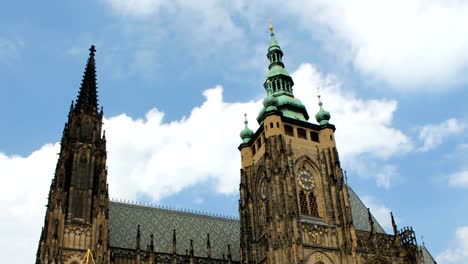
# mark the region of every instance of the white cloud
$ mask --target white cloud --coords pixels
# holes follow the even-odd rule
[[[362,199],[363,203],[369,208],[372,214],[377,220],[381,226],[385,229],[385,231],[389,233],[393,233],[391,219],[390,213],[391,211],[389,208],[382,204],[377,201],[375,197],[371,196],[363,196]]]
[[[456,263],[468,263],[468,226],[464,226],[457,228],[455,241],[450,244],[447,249],[437,256],[436,259],[437,263],[443,264]]]
[[[146,16],[157,13],[163,8],[168,8],[172,5],[171,2],[173,1],[161,0],[106,0],[107,4],[109,4],[112,9],[120,14],[127,16]]]
[[[143,192],[156,200],[176,193],[189,186],[210,179],[218,186],[217,190],[222,193],[234,193],[238,190],[240,155],[236,149],[240,142],[239,133],[242,128],[243,112],[249,113],[249,119],[253,121],[260,106],[259,102],[235,103],[227,103],[223,101],[221,86],[204,91],[206,101],[200,106],[192,110],[190,115],[179,120],[167,123],[163,123],[163,114],[156,109],[150,110],[144,119],[134,120],[123,114],[105,121],[106,136],[108,140],[108,158],[110,190],[112,195],[128,199],[136,199],[136,192]],[[251,122],[250,128],[258,127]]]
[[[430,124],[423,126],[420,130],[419,135],[419,139],[424,143],[419,149],[419,151],[426,151],[431,150],[442,144],[443,140],[450,136],[460,133],[464,131],[466,127],[465,123],[454,118],[448,120],[439,124]]]
[[[27,157],[13,156],[6,156],[0,152],[0,175],[2,175],[2,183],[0,186],[0,208],[2,208],[2,214],[0,214],[0,232],[3,236],[0,240],[0,247],[9,254],[3,256],[2,262],[33,263],[43,223],[47,201],[48,191],[54,171],[58,156],[56,154],[59,150],[59,144],[47,144]],[[12,259],[8,260],[11,255]]]
[[[378,186],[388,188],[398,176],[396,168],[391,165],[382,166],[380,162],[397,155],[401,155],[413,149],[413,145],[410,138],[401,131],[392,126],[393,115],[397,108],[397,102],[393,100],[380,99],[364,100],[357,97],[352,93],[341,88],[339,81],[333,75],[323,76],[310,64],[303,64],[292,76],[295,82],[294,90],[296,97],[300,98],[307,106],[317,106],[308,108],[309,114],[313,117],[318,110],[316,95],[317,87],[321,87],[323,106],[327,111],[331,112],[331,118],[330,122],[337,125],[336,138],[339,153],[345,168],[353,170],[365,176],[374,178]],[[377,159],[379,166],[375,165]]]
[[[184,33],[180,35],[187,35],[188,44],[192,45],[196,42],[206,44],[209,48],[226,45],[232,42],[242,43],[243,35],[242,29],[235,24],[232,17],[234,12],[237,8],[235,3],[212,0],[189,1],[181,0],[107,0],[103,1],[116,13],[132,20],[125,20],[125,23],[138,23],[145,20],[145,24],[158,22],[151,28],[152,33],[147,36],[151,39],[155,34],[168,34],[164,31],[171,30],[175,25],[175,29]],[[138,30],[135,26],[131,30]]]
[[[386,164],[388,165],[383,165],[381,169],[377,172],[376,177],[377,186],[383,187],[388,189],[389,188],[391,184],[399,175],[397,168],[395,166]]]
[[[448,179],[449,185],[456,187],[468,187],[468,170],[463,170],[461,171],[450,175]]]
[[[466,81],[466,71],[468,64],[468,27],[468,2],[440,0],[429,1],[421,0],[403,0],[389,1],[361,0],[349,1],[345,0],[329,1],[325,0],[311,1],[288,1],[289,11],[298,16],[302,22],[303,26],[317,36],[321,37],[328,47],[332,46],[332,50],[350,58],[355,67],[361,72],[389,82],[397,88],[411,88],[426,89],[435,85],[442,90],[451,86],[446,83]]]
[[[368,153],[376,156],[380,158],[385,159],[398,154],[407,152],[412,149],[412,142],[406,135],[399,130],[392,127],[392,123],[393,115],[397,108],[397,101],[382,99],[365,100],[358,98],[348,90],[348,91],[341,90],[341,85],[333,75],[323,76],[310,64],[303,64],[299,68],[292,76],[295,82],[294,90],[296,97],[300,98],[307,106],[317,105],[317,87],[321,88],[322,99],[324,108],[331,113],[331,123],[337,124],[337,129],[336,134],[340,155],[345,157]],[[308,108],[312,118],[318,110],[318,106]]]
[[[218,192],[228,194],[236,193],[238,189],[240,157],[237,147],[240,142],[239,133],[243,126],[243,113],[247,112],[251,129],[255,130],[258,126],[255,120],[261,105],[261,101],[239,102],[225,102],[222,96],[222,88],[218,86],[204,91],[205,101],[199,106],[194,108],[189,115],[178,120],[168,122],[163,120],[164,114],[156,109],[150,110],[144,118],[133,119],[124,114],[104,119],[104,124],[108,146],[108,178],[111,196],[126,199],[135,200],[139,193],[156,200],[170,196],[198,183],[210,181]],[[397,102],[385,100],[363,100],[343,91],[335,78],[321,76],[311,64],[303,64],[293,75],[296,82],[295,92],[298,97],[304,100],[306,106],[316,105],[315,88],[320,85],[323,89],[324,107],[332,112],[332,123],[337,124],[337,141],[342,160],[357,158],[365,154],[368,159],[383,160],[406,151],[410,148],[411,142],[402,132],[392,127],[391,121]],[[0,246],[9,250],[18,262],[18,255],[26,259],[21,263],[32,262],[39,237],[40,228],[43,220],[47,194],[57,159],[58,144],[47,145],[26,157],[0,155],[0,174],[9,176],[0,191],[2,214],[1,232],[5,238]],[[374,178],[386,184],[389,180],[384,176]],[[309,107],[309,111],[312,116],[318,108]],[[18,251],[22,244],[27,250]],[[23,252],[32,252],[29,256]],[[385,225],[385,220],[378,219]]]
[[[157,22],[167,16],[171,18],[164,23],[166,28],[173,24],[178,24],[177,30],[181,30],[189,37],[190,41],[202,41],[206,45],[222,47],[227,44],[243,45],[245,41],[243,37],[246,27],[239,27],[242,23],[252,27],[258,27],[262,20],[266,25],[268,16],[274,16],[276,20],[282,20],[302,25],[301,33],[305,30],[310,32],[312,37],[320,39],[323,43],[322,47],[346,62],[350,61],[358,71],[372,79],[383,80],[391,84],[390,87],[408,90],[446,89],[455,83],[467,82],[466,73],[468,66],[468,21],[468,3],[463,1],[447,0],[426,1],[422,0],[398,0],[394,1],[374,0],[338,0],[334,1],[322,0],[313,1],[299,0],[286,2],[259,0],[254,2],[242,0],[229,1],[202,0],[197,2],[180,0],[105,0],[106,4],[116,13],[125,17],[136,18],[149,18]],[[281,11],[275,10],[276,6],[282,6]]]

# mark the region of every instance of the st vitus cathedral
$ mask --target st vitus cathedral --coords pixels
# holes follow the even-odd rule
[[[260,127],[254,132],[248,128],[247,121],[240,135],[241,172],[240,179],[239,220],[212,215],[119,201],[110,201],[107,179],[105,134],[102,130],[103,110],[98,108],[94,46],[92,46],[77,100],[71,106],[63,133],[55,175],[51,183],[44,223],[37,251],[36,264],[58,263],[80,264],[89,249],[97,264],[213,263],[324,264],[423,264],[435,262],[425,247],[417,244],[415,233],[409,226],[398,230],[392,215],[393,233],[387,234],[344,179],[334,136],[335,126],[329,123],[331,114],[324,110],[319,96],[319,110],[315,117],[318,123],[311,123],[305,106],[293,94],[293,82],[282,61],[283,54],[270,25],[271,37],[267,57],[270,62],[267,77],[263,85],[267,94],[257,118]]]

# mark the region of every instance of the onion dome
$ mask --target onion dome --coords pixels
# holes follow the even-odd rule
[[[244,144],[249,142],[251,137],[253,136],[254,132],[248,128],[248,124],[247,117],[246,119],[247,114],[244,114],[245,119],[244,124],[245,124],[245,128],[240,132],[240,136]]]
[[[318,104],[320,108],[318,113],[315,116],[315,117],[317,121],[320,125],[326,125],[328,124],[331,117],[330,113],[329,112],[324,110],[322,106],[323,104],[321,101],[320,97],[322,96],[318,95],[319,100],[319,104]]]

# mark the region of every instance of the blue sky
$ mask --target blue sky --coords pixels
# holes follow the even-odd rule
[[[71,100],[76,99],[90,45],[95,44],[100,103],[104,108],[109,155],[108,163],[111,197],[141,201],[237,216],[239,170],[238,135],[243,126],[243,113],[247,111],[251,128],[257,128],[255,119],[265,95],[262,86],[267,67],[266,50],[269,39],[267,25],[272,17],[277,39],[285,54],[284,61],[295,82],[295,95],[304,102],[311,116],[317,111],[317,87],[321,87],[325,108],[331,112],[343,169],[347,170],[349,183],[388,231],[389,212],[393,211],[400,227],[411,225],[440,263],[468,263],[468,151],[467,124],[468,22],[468,4],[456,1],[343,1],[257,1],[253,3],[243,0],[227,1],[201,0],[196,2],[177,0],[101,0],[97,1],[53,1],[41,2],[9,1],[0,10],[0,118],[3,124],[0,130],[0,174],[4,183],[0,188],[1,226],[2,239],[0,246],[29,262],[33,261],[44,213],[44,206],[57,157],[58,145]]]

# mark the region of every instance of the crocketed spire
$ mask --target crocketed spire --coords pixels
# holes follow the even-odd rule
[[[96,50],[93,44],[90,49],[90,53],[84,74],[79,93],[75,106],[75,111],[79,112],[83,112],[91,114],[96,113],[97,115],[98,107],[97,88],[96,73],[95,58],[94,58]]]

